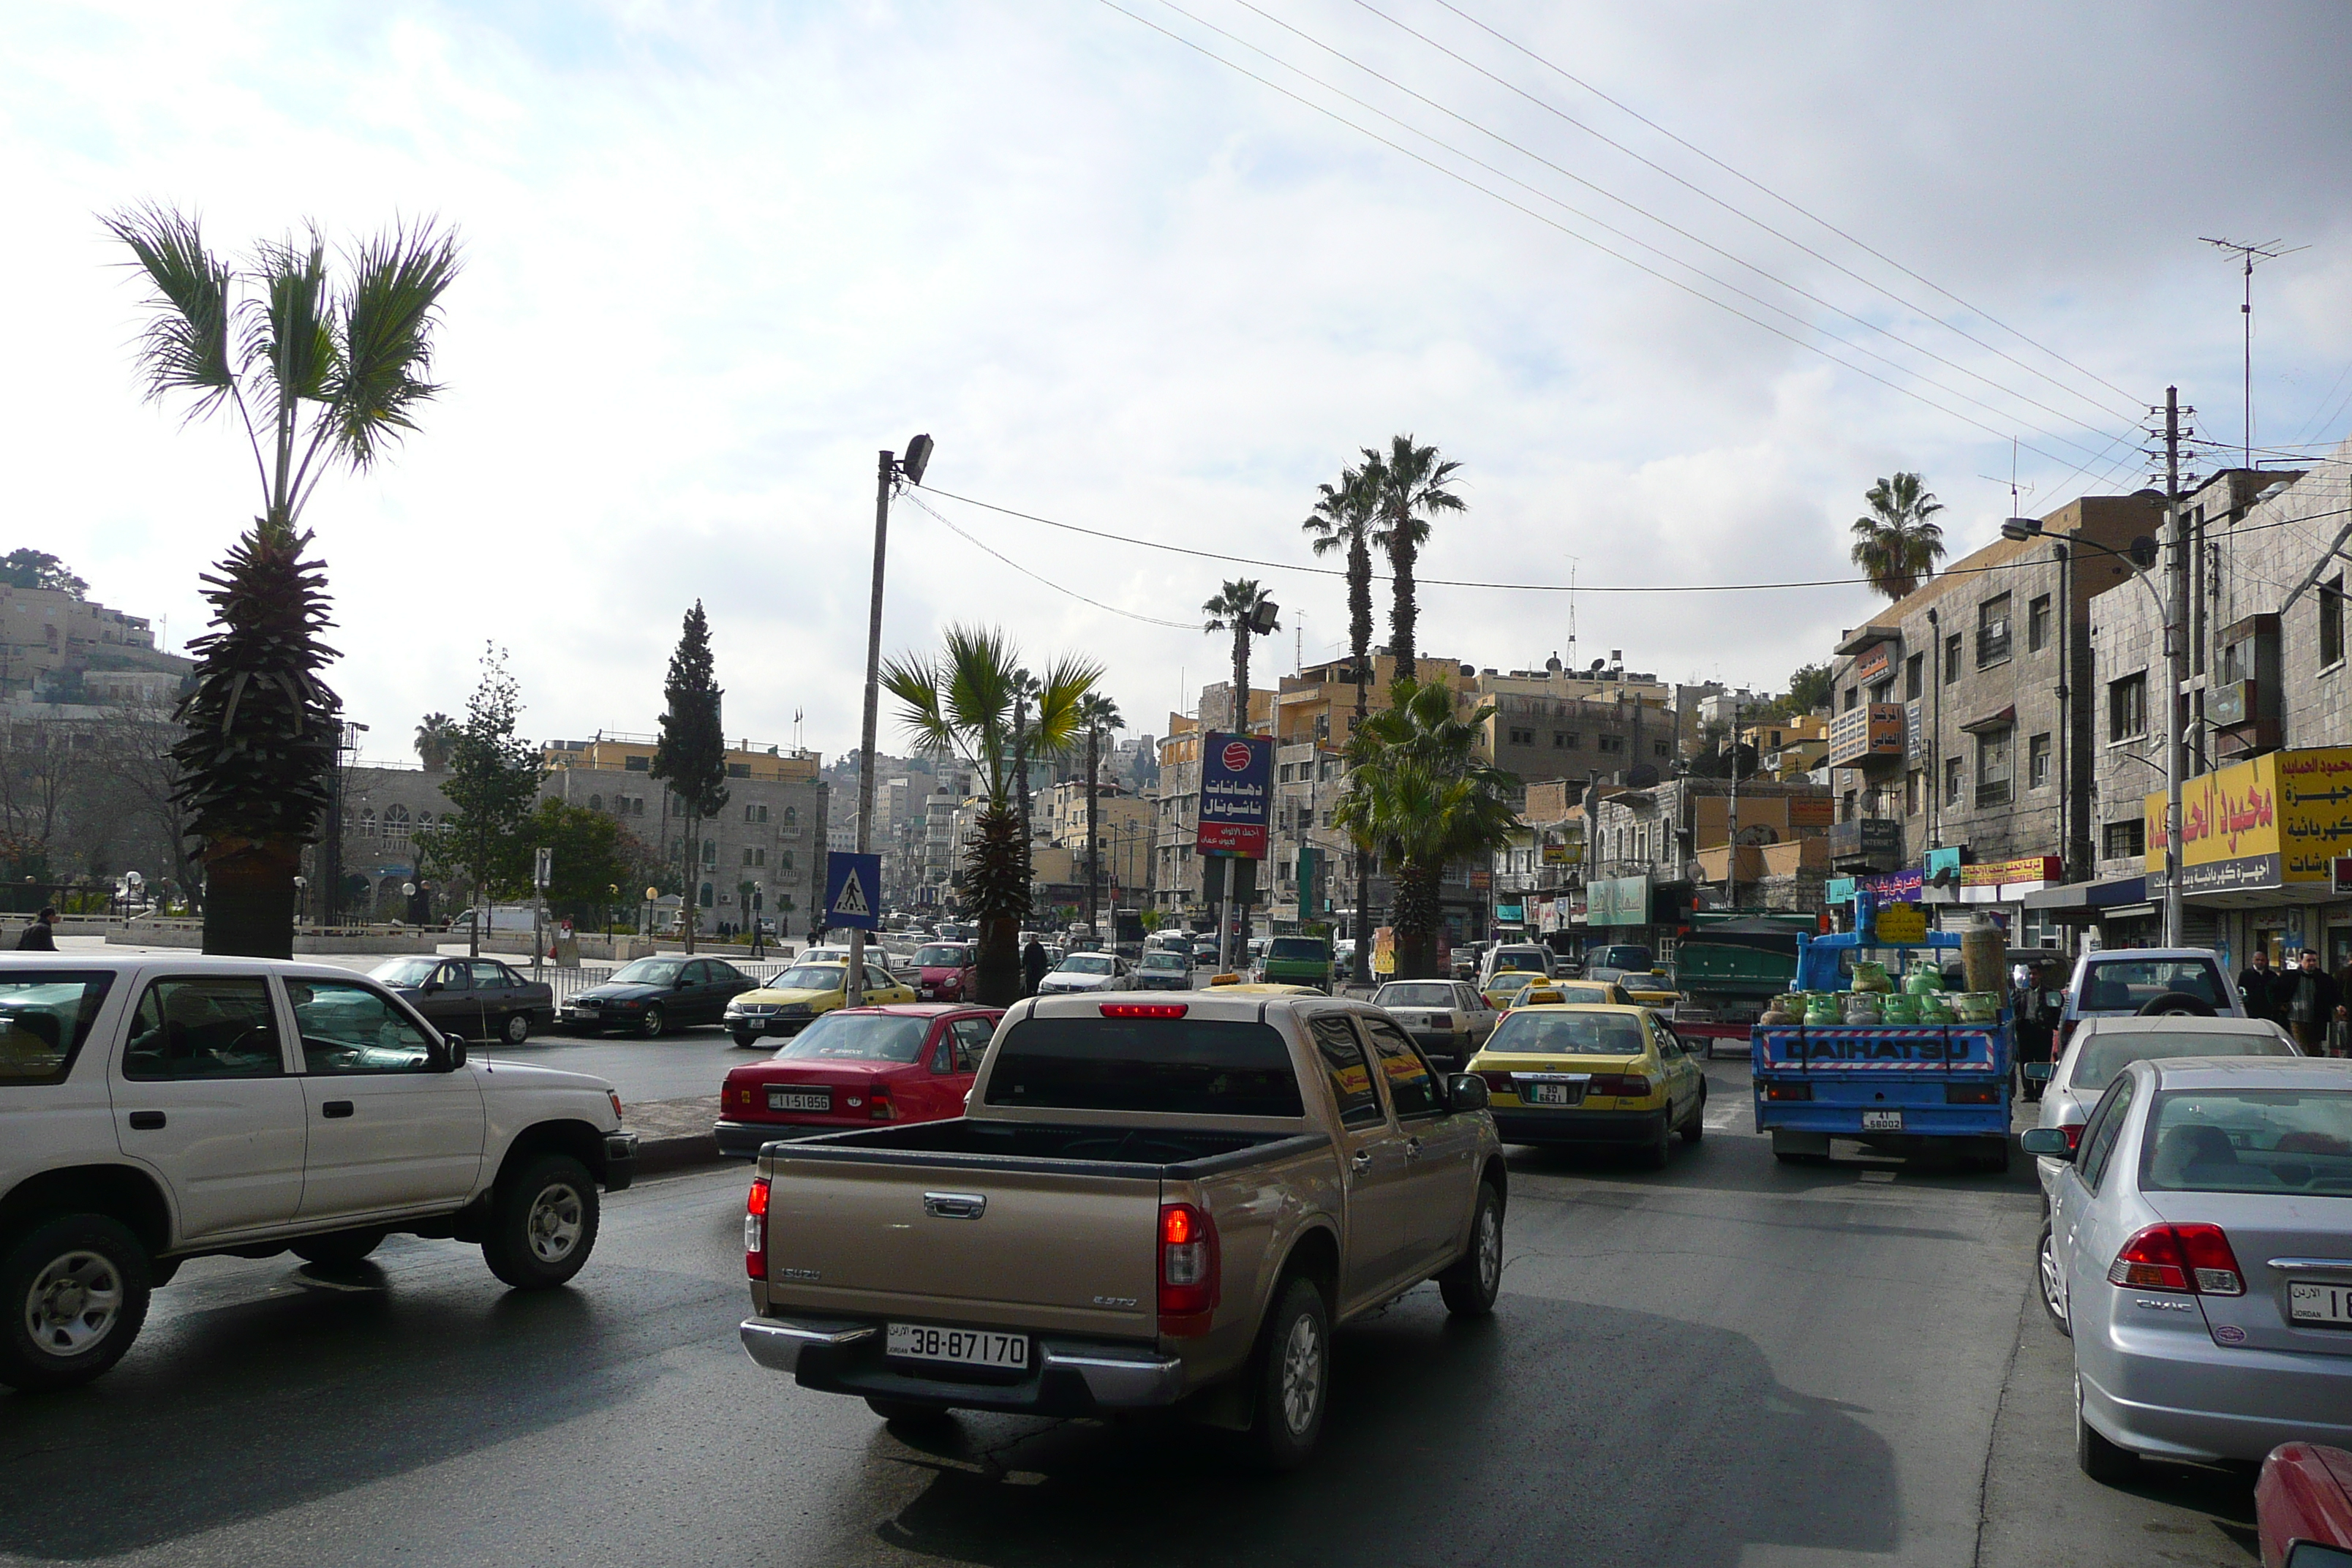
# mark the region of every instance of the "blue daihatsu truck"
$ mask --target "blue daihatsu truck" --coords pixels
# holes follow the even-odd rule
[[[1832,1137],[1856,1140],[1874,1150],[1907,1155],[1941,1148],[1990,1170],[2006,1170],[2011,1148],[2011,1073],[2015,1047],[2012,1021],[2005,1000],[1999,1022],[1867,1026],[1759,1024],[1750,1032],[1756,1124],[1771,1137],[1775,1157],[1787,1163],[1826,1159]],[[1956,933],[1929,931],[1915,942],[1882,942],[1876,930],[1877,910],[1868,891],[1856,891],[1854,931],[1819,937],[1800,935],[1796,990],[1811,992],[1848,990],[1851,961],[1876,951],[1897,958],[1913,950],[1957,950],[1962,939]]]

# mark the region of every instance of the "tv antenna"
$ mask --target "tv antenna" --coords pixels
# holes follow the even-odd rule
[[[2012,456],[2011,473],[2005,481],[1994,476],[1978,475],[1980,479],[1998,484],[2006,482],[2011,496],[2010,516],[2014,517],[2021,515],[2020,509],[2021,489],[2024,494],[2032,494],[2036,487],[2031,482],[2021,484],[2018,476],[2018,440],[2012,437]]]
[[[2250,245],[2210,237],[2200,237],[2202,241],[2241,255],[2245,292],[2242,307],[2244,342],[2243,376],[2243,443],[2244,467],[2252,469],[2252,441],[2253,431],[2251,384],[2252,283],[2254,268],[2258,261],[2276,259],[2311,247],[2306,245],[2280,249],[2281,239]]]

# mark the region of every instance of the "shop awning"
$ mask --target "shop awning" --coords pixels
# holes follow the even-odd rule
[[[2090,907],[2089,895],[2092,884],[2077,883],[2045,889],[2025,895],[2021,901],[2024,908],[2043,910],[2085,910]]]
[[[1995,712],[1966,722],[1958,726],[1963,732],[1976,734],[2012,728],[2015,721],[2015,708],[2012,704]]]

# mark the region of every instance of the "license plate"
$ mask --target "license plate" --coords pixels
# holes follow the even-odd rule
[[[1864,1110],[1862,1114],[1861,1123],[1863,1131],[1901,1131],[1904,1126],[1904,1116],[1901,1110]]]
[[[793,1089],[772,1088],[768,1091],[768,1106],[772,1110],[795,1110],[830,1112],[832,1107],[832,1095],[829,1089]]]
[[[949,1329],[893,1322],[887,1326],[887,1352],[889,1356],[995,1367],[1021,1369],[1029,1365],[1028,1336],[987,1331]]]
[[[2352,1325],[2352,1286],[2294,1282],[2289,1286],[2290,1316],[2295,1321]]]
[[[1580,1104],[1585,1089],[1582,1084],[1538,1083],[1530,1086],[1529,1102],[1536,1105],[1553,1106],[1573,1106]]]

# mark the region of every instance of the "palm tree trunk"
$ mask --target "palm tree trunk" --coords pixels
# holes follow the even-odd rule
[[[1391,634],[1392,652],[1396,659],[1396,677],[1400,679],[1417,679],[1415,643],[1417,611],[1413,574],[1417,551],[1408,536],[1412,520],[1407,518],[1398,525],[1396,542],[1391,546],[1392,584]]]
[[[1396,868],[1393,874],[1396,885],[1395,913],[1398,979],[1438,978],[1434,936],[1440,921],[1440,883],[1443,867],[1427,867],[1415,863]]]
[[[203,905],[205,953],[242,957],[290,958],[297,895],[292,882],[299,862],[300,844],[293,839],[252,840],[218,837],[206,843],[204,860],[207,888]]]

